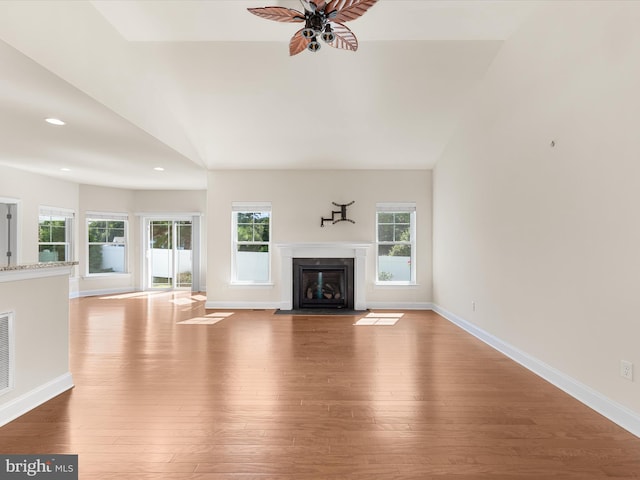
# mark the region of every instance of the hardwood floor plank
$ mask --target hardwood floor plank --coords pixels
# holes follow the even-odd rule
[[[0,453],[78,453],[81,479],[90,480],[328,480],[394,480],[451,477],[458,479],[571,479],[590,480],[638,478],[640,440],[428,310],[405,312],[395,327],[354,327],[356,316],[304,317],[275,315],[270,311],[227,311],[232,315],[213,325],[185,325],[177,322],[206,314],[203,300],[180,306],[170,300],[189,298],[189,292],[165,292],[159,295],[128,298],[83,298],[71,300],[71,369],[76,387],[0,429]]]

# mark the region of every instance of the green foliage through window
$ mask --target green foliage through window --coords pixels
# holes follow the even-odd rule
[[[113,243],[115,237],[124,238],[125,236],[125,221],[106,221],[101,220],[99,221],[89,221],[88,226],[88,237],[89,243]]]
[[[238,243],[245,242],[256,243],[264,243],[269,242],[269,224],[270,216],[269,212],[237,212],[237,239]]]
[[[40,222],[39,229],[39,243],[64,243],[66,240],[66,220],[45,220]]]
[[[380,247],[380,254],[392,256],[410,256],[411,252],[411,214],[408,212],[378,212],[378,244],[387,244]]]
[[[88,274],[113,273],[124,273],[126,269],[126,221],[122,220],[88,220],[87,225],[88,247]]]
[[[44,262],[65,261],[70,260],[70,240],[71,218],[61,217],[49,215],[40,215],[39,220],[38,245],[38,256],[39,262]]]

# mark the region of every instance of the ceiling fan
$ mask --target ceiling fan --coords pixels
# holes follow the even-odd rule
[[[289,47],[290,55],[295,55],[306,49],[313,52],[319,51],[320,47],[319,38],[331,46],[336,48],[354,51],[358,50],[358,42],[356,37],[350,29],[342,23],[358,18],[377,2],[377,0],[333,0],[329,1],[321,0],[300,0],[304,9],[304,13],[293,9],[277,6],[257,8],[247,8],[250,12],[260,17],[279,22],[296,23],[305,23],[305,27],[296,32],[291,39]]]

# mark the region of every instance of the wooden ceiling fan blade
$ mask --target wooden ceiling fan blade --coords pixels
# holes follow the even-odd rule
[[[311,40],[306,38],[302,36],[302,29],[297,32],[293,36],[290,41],[289,49],[290,51],[290,56],[294,56],[303,51],[307,48]]]
[[[326,7],[325,12],[329,14],[334,11],[338,13],[331,19],[336,22],[344,22],[354,20],[360,17],[374,5],[379,0],[332,0]]]
[[[333,42],[329,43],[329,45],[335,48],[343,49],[352,51],[356,51],[358,48],[358,41],[355,35],[349,28],[342,24],[333,22],[330,22],[331,27],[335,38]]]
[[[304,22],[305,19],[304,14],[296,10],[283,7],[273,6],[273,7],[248,8],[248,11],[262,18],[280,22],[295,23]]]

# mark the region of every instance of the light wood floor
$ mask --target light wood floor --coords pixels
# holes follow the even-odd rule
[[[427,479],[449,477],[456,479],[595,479],[640,477],[640,440],[543,381],[432,312],[406,311],[395,326],[354,326],[355,316],[298,317],[274,315],[272,311],[239,311],[212,325],[178,324],[184,320],[205,315],[204,302],[184,294],[166,293],[128,298],[86,298],[71,300],[71,371],[77,387],[0,429],[0,453],[79,453],[80,479],[288,480],[345,479],[354,480]]]

